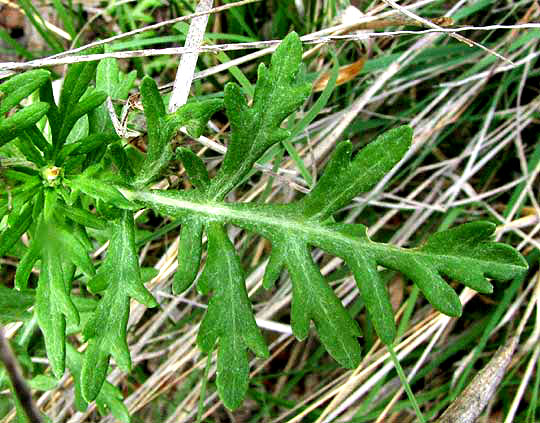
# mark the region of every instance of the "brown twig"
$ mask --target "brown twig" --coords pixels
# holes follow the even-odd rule
[[[518,343],[519,338],[516,336],[509,339],[505,346],[500,349],[490,361],[477,375],[468,386],[454,402],[447,409],[436,423],[474,423],[494,394],[502,379],[509,364]]]
[[[15,394],[31,423],[40,423],[43,421],[39,411],[33,401],[31,392],[25,381],[19,364],[6,338],[4,337],[2,328],[0,328],[0,361],[2,361],[11,381]]]

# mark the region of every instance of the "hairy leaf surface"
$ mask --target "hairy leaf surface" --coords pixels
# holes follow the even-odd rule
[[[249,106],[237,84],[227,84],[225,91],[225,109],[231,125],[230,141],[222,165],[214,178],[210,178],[201,159],[186,149],[180,150],[178,154],[195,189],[191,191],[142,191],[119,189],[129,200],[138,201],[166,215],[175,217],[182,222],[178,258],[179,264],[173,287],[177,294],[187,289],[196,277],[200,266],[204,230],[208,238],[208,256],[197,286],[202,294],[213,294],[200,328],[198,343],[203,351],[209,352],[218,344],[217,386],[221,397],[227,407],[234,408],[240,404],[247,389],[248,364],[247,349],[263,357],[268,353],[252,316],[240,261],[223,225],[232,224],[261,235],[272,242],[272,251],[264,279],[264,286],[270,288],[285,267],[292,280],[292,299],[291,322],[294,334],[300,339],[307,337],[312,320],[322,342],[331,355],[343,366],[351,368],[360,363],[359,328],[323,277],[311,254],[316,247],[343,259],[351,269],[376,331],[384,343],[392,344],[396,333],[393,312],[387,292],[378,271],[378,265],[399,271],[416,283],[434,307],[451,316],[457,316],[462,312],[459,298],[442,276],[453,278],[472,288],[488,293],[491,288],[485,277],[507,280],[526,269],[526,263],[514,249],[491,241],[494,225],[483,222],[476,222],[433,235],[418,249],[406,249],[370,241],[364,225],[335,223],[333,216],[359,194],[370,189],[401,160],[411,145],[413,129],[403,126],[387,131],[352,157],[352,143],[345,142],[338,145],[322,176],[311,192],[297,202],[281,205],[245,203],[229,203],[223,200],[248,174],[257,160],[274,144],[286,138],[289,132],[279,127],[283,120],[300,106],[309,93],[309,86],[295,81],[302,54],[301,44],[296,34],[290,34],[273,55],[270,68],[260,65],[253,105]]]
[[[83,397],[88,401],[94,400],[99,394],[107,373],[110,355],[114,358],[119,367],[126,372],[131,369],[131,360],[126,337],[130,298],[133,298],[149,307],[154,307],[158,304],[144,286],[141,277],[135,243],[133,214],[125,210],[121,219],[112,225],[112,234],[108,253],[104,264],[100,270],[100,276],[106,279],[106,288],[95,312],[93,317],[84,328],[83,335],[88,341],[88,347],[85,353],[81,376]]]
[[[127,408],[122,402],[123,398],[122,393],[113,385],[105,381],[101,390],[95,400],[99,411],[104,416],[110,413],[120,421],[128,423],[131,421]],[[82,391],[82,380],[83,354],[79,353],[74,347],[68,344],[66,351],[66,359],[67,365],[73,377],[75,388],[75,405],[78,410],[82,412],[87,411],[88,403],[83,396]]]
[[[43,85],[50,77],[50,73],[48,70],[32,70],[14,76],[1,84],[0,85],[0,116],[2,116],[18,104],[23,99],[27,97]]]
[[[191,135],[195,137],[200,136],[210,117],[222,107],[222,101],[218,99],[212,100],[206,100],[194,103],[188,103],[179,108],[175,113],[167,114],[164,104],[155,82],[151,77],[144,77],[141,86],[141,98],[147,122],[148,144],[148,151],[144,160],[139,169],[134,185],[138,187],[144,187],[154,179],[172,158],[173,154],[170,142],[178,129],[185,125]]]
[[[4,324],[15,321],[22,321],[31,317],[31,313],[27,311],[34,303],[34,294],[29,291],[21,292],[10,289],[0,284],[0,323]]]
[[[225,231],[220,224],[210,223],[208,228],[209,244],[206,265],[198,283],[198,290],[203,294],[214,293],[200,327],[197,341],[203,351],[209,353],[213,350],[215,343],[219,342],[217,377],[218,390],[225,405],[230,408],[237,408],[242,402],[248,387],[249,365],[247,353],[248,348],[261,357],[268,357],[268,351],[263,338],[253,316],[245,285],[245,276],[236,252]]]

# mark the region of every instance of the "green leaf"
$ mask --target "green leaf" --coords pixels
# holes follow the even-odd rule
[[[290,135],[288,131],[280,128],[281,122],[301,105],[309,95],[311,90],[310,84],[304,83],[297,83],[295,80],[302,57],[302,49],[298,35],[293,32],[286,37],[272,56],[270,68],[261,63],[258,69],[258,78],[252,107],[249,107],[239,86],[233,83],[227,84],[225,88],[225,106],[231,127],[231,139],[222,165],[209,191],[211,199],[221,200],[248,174],[255,163],[270,146],[285,139]]]
[[[93,315],[98,303],[97,299],[89,297],[83,297],[72,295],[72,300],[76,307],[79,313],[80,318],[79,322],[66,319],[66,334],[67,336],[81,333],[83,329]],[[66,366],[70,366],[66,364]]]
[[[25,137],[27,140],[32,142],[43,154],[46,159],[51,158],[52,148],[51,144],[47,141],[42,133],[36,126],[37,125],[33,125],[25,130],[19,133],[19,137]],[[51,119],[48,111],[47,116],[50,124]],[[49,109],[50,112],[50,106]]]
[[[62,204],[58,204],[58,208],[61,213],[69,218],[74,221],[82,225],[101,230],[105,229],[107,226],[107,222],[94,214],[88,211],[76,206],[72,207]]]
[[[501,280],[508,280],[514,277],[518,268],[527,268],[522,256],[510,246],[491,241],[496,227],[493,223],[480,221],[464,224],[458,227],[431,235],[419,251],[423,256],[420,263],[425,267],[454,279],[460,281],[469,287],[482,293],[492,293],[493,287],[485,277]],[[436,302],[440,293],[435,289],[438,285],[434,284],[423,289],[424,293],[430,302]],[[443,308],[444,304],[440,305],[439,309]],[[456,310],[456,315],[461,311]],[[449,296],[447,302],[451,302]]]
[[[124,75],[119,68],[116,59],[110,58],[106,58],[99,61],[96,72],[96,88],[104,92],[113,100],[125,100],[127,97],[136,77],[136,71],[132,71],[129,75]],[[104,104],[92,111],[89,116],[90,122],[90,133],[112,132],[114,128],[108,109]],[[109,46],[105,46],[104,52],[112,52]]]
[[[59,254],[55,254],[55,248],[49,248],[49,254],[45,254],[42,258],[41,272],[36,293],[36,298],[35,311],[38,323],[43,334],[48,359],[54,375],[59,379],[63,374],[65,369],[66,321],[63,307],[70,302],[66,288]],[[74,306],[69,312],[75,313]]]
[[[159,143],[163,141],[160,137],[160,130],[164,119],[166,115],[166,109],[158,89],[157,85],[153,79],[149,77],[144,77],[141,83],[140,94],[147,123],[148,141],[149,148],[151,148],[151,144],[155,145],[154,149],[159,150]]]
[[[32,315],[26,311],[34,304],[34,297],[33,293],[26,291],[22,292],[8,288],[3,285],[0,285],[0,323],[4,324],[15,321],[22,321],[30,318]]]
[[[120,73],[119,78],[119,82],[116,88],[115,98],[120,99],[127,99],[130,91],[133,86],[135,81],[137,77],[137,71],[133,70],[127,74]]]
[[[148,144],[148,150],[146,156],[137,173],[137,177],[134,183],[137,186],[144,186],[153,180],[163,167],[168,163],[172,156],[172,151],[169,144],[170,138],[168,140],[164,135],[166,110],[155,81],[149,77],[145,77],[142,81],[140,89],[142,103],[147,124]]]
[[[61,150],[58,155],[57,161],[60,163],[64,162],[68,156],[86,154],[90,153],[98,148],[103,147],[119,139],[118,135],[114,132],[104,132],[102,133],[92,134],[82,138],[75,142],[65,145]]]
[[[94,294],[100,293],[106,289],[109,283],[108,273],[114,270],[106,267],[106,264],[103,264],[95,276],[88,281],[87,284],[89,291]]]
[[[40,274],[40,279],[37,286],[47,284],[53,301],[58,310],[65,316],[75,321],[79,322],[78,312],[70,297],[70,282],[66,276],[66,264],[64,258],[67,257],[77,262],[81,259],[78,257],[73,258],[73,250],[78,247],[71,247],[72,240],[65,240],[66,232],[64,230],[51,221],[45,221],[40,225],[39,232],[39,244],[42,250],[41,255],[42,268]],[[75,255],[79,254],[78,250]]]
[[[377,334],[383,343],[388,344],[392,343],[396,335],[396,329],[392,307],[388,293],[377,269],[377,263],[368,255],[359,252],[350,256],[347,263],[351,268],[362,298],[364,301],[369,314],[369,318],[373,325]]]
[[[166,118],[166,137],[172,137],[177,130],[182,126],[186,126],[187,131],[192,137],[196,138],[201,136],[211,116],[219,110],[223,108],[223,100],[219,99],[211,99],[207,100],[202,100],[195,102],[189,102],[180,107],[175,113],[169,114]]]
[[[105,92],[92,89],[88,94],[83,97],[78,103],[74,104],[72,109],[67,112],[64,116],[58,138],[58,143],[57,145],[61,147],[67,139],[71,131],[79,119],[103,103],[108,96]]]
[[[86,245],[76,236],[76,232],[73,232],[73,228],[57,227],[57,235],[59,240],[59,244],[62,248],[62,251],[65,256],[85,274],[91,277],[95,275],[95,270],[92,262],[88,254],[88,245]]]
[[[59,113],[62,121],[70,114],[88,88],[94,76],[99,62],[93,61],[81,62],[70,65],[63,84],[60,96],[59,107]],[[103,53],[103,47],[94,47],[84,51],[84,55]]]
[[[28,280],[33,268],[35,264],[39,259],[40,255],[39,249],[38,249],[36,244],[32,242],[31,246],[26,251],[22,257],[17,268],[15,278],[15,287],[20,290],[26,289],[28,285]]]
[[[104,416],[110,413],[117,419],[123,422],[129,423],[131,421],[127,408],[123,403],[123,398],[121,392],[113,385],[105,380],[102,389],[96,399],[96,403],[101,414]],[[87,411],[88,403],[84,398],[82,394],[82,378],[81,378],[83,363],[83,355],[68,343],[66,351],[66,357],[67,365],[73,377],[75,388],[75,405],[77,409],[82,412]]]
[[[136,78],[136,71],[133,71],[128,74],[121,72],[118,66],[116,58],[106,58],[99,61],[96,73],[96,88],[105,92],[114,100],[125,100]],[[105,52],[112,52],[112,50],[109,46],[105,46]]]
[[[10,218],[13,217],[13,219],[8,220],[8,228],[1,233],[0,234],[0,257],[3,257],[20,238],[24,232],[26,232],[32,221],[32,207],[28,205],[23,208],[19,208],[17,210],[10,214]]]
[[[54,389],[58,383],[58,380],[50,376],[40,374],[28,381],[29,386],[33,389],[40,391],[48,391]]]
[[[119,143],[115,143],[110,145],[108,150],[113,162],[116,167],[126,183],[133,179],[134,173],[132,163],[125,150]]]
[[[41,192],[42,183],[38,177],[28,175],[22,172],[17,172],[16,177],[20,176],[23,181],[23,184],[11,191],[11,208],[13,211],[8,217],[8,226],[14,226],[16,221],[23,212],[23,206],[31,205],[32,201],[35,201],[36,192]],[[8,171],[2,172],[9,177],[15,176],[14,172]],[[2,249],[0,246],[0,252]]]
[[[55,191],[48,189],[45,194],[44,209],[37,226],[36,238],[32,243],[29,251],[23,260],[29,261],[23,267],[24,272],[18,277],[18,285],[25,286],[31,266],[37,260],[36,255],[40,255],[41,263],[40,274],[37,288],[35,309],[37,320],[44,337],[46,350],[54,374],[58,379],[64,373],[65,365],[66,319],[73,325],[80,325],[80,319],[79,312],[71,297],[71,284],[76,266],[89,276],[93,276],[95,273],[92,262],[88,254],[88,245],[79,238],[77,228],[70,228],[67,223],[62,223],[57,219],[62,210],[58,208],[59,199]]]
[[[374,185],[401,159],[410,146],[412,138],[412,129],[407,126],[402,126],[383,133],[374,141],[370,143],[351,160],[352,145],[348,142],[340,143],[336,149],[321,178],[313,190],[299,202],[298,207],[302,208],[302,214],[307,218],[315,217],[320,220],[325,219],[349,203],[359,193],[368,191]]]
[[[396,333],[393,313],[387,292],[379,274],[378,266],[399,271],[416,283],[433,306],[448,315],[457,316],[461,311],[460,299],[443,277],[448,277],[487,293],[491,288],[485,277],[503,280],[510,279],[526,270],[528,265],[516,250],[491,240],[495,225],[483,222],[476,222],[433,235],[421,247],[408,249],[371,241],[364,225],[335,223],[334,215],[357,195],[370,189],[403,158],[411,144],[412,128],[399,127],[383,134],[351,158],[352,145],[348,142],[339,144],[316,187],[302,199],[290,204],[231,203],[224,201],[225,196],[252,171],[252,166],[272,145],[287,136],[287,131],[280,128],[281,121],[303,103],[309,87],[294,81],[301,58],[301,44],[296,34],[288,36],[274,54],[270,69],[260,66],[253,107],[249,107],[238,86],[229,83],[225,91],[225,108],[231,124],[231,137],[223,164],[214,178],[210,179],[201,159],[183,148],[178,153],[196,189],[185,191],[143,191],[138,184],[134,189],[120,188],[127,199],[141,203],[182,223],[179,250],[179,268],[173,288],[179,292],[187,288],[196,277],[200,262],[203,228],[206,227],[208,242],[207,259],[196,288],[203,294],[212,294],[207,311],[199,329],[198,344],[207,354],[218,344],[218,362],[217,385],[220,396],[227,407],[234,408],[241,404],[248,386],[248,348],[261,357],[267,353],[264,341],[255,323],[246,290],[244,271],[224,226],[232,224],[265,237],[273,244],[263,283],[266,288],[271,287],[283,268],[287,268],[293,284],[291,322],[294,334],[301,339],[307,336],[313,321],[323,344],[332,356],[345,367],[356,367],[360,361],[359,328],[321,274],[311,255],[313,247],[343,259],[352,271],[374,327],[383,342],[391,345]],[[159,135],[161,118],[156,111],[148,120],[149,132]]]
[[[268,357],[268,351],[263,338],[252,314],[251,307],[245,286],[245,276],[238,257],[231,242],[221,226],[210,223],[208,230],[208,254],[206,264],[198,284],[198,288],[201,293],[206,294],[211,290],[215,293],[209,303],[208,308],[199,330],[197,341],[202,351],[208,353],[212,351],[216,342],[219,342],[217,370],[217,385],[220,396],[227,407],[231,409],[237,408],[242,402],[248,387],[249,365],[247,353],[249,347],[258,357]],[[222,269],[228,269],[225,274]]]
[[[19,104],[20,101],[28,96],[44,84],[50,77],[50,72],[43,69],[36,70],[31,70],[14,76],[0,85],[0,116],[2,116],[14,107]]]
[[[0,119],[0,147],[15,138],[26,129],[32,126],[42,118],[46,113],[49,107],[47,103],[37,102],[20,110],[13,115],[6,119]]]
[[[84,175],[80,175],[65,181],[67,185],[69,185],[72,190],[78,190],[86,194],[95,199],[102,200],[106,203],[124,209],[133,209],[133,204],[124,197],[115,187],[110,184],[98,179]]]
[[[358,325],[350,316],[338,298],[324,279],[311,257],[309,249],[304,240],[291,238],[286,240],[286,247],[281,246],[281,250],[287,250],[286,262],[293,284],[293,296],[291,308],[291,320],[293,332],[298,339],[305,339],[308,334],[310,319],[314,322],[323,345],[336,361],[346,368],[353,368],[360,362],[361,352],[357,337],[361,334]]]
[[[194,219],[192,220],[186,220],[182,226],[178,249],[178,268],[175,274],[173,285],[173,289],[174,293],[179,294],[185,291],[194,281],[199,271],[202,251],[203,222]]]
[[[28,131],[19,131],[18,137],[16,145],[20,152],[31,162],[35,163],[39,167],[43,167],[46,165],[46,161],[40,151],[35,145]]]
[[[172,158],[173,154],[170,144],[172,138],[180,127],[186,126],[192,136],[200,136],[210,117],[222,107],[222,100],[208,100],[195,103],[188,103],[179,108],[175,113],[167,114],[160,93],[153,78],[145,77],[141,84],[141,98],[147,123],[148,141],[148,150],[145,158],[139,169],[134,185],[140,187],[145,186],[153,180]]]
[[[120,71],[116,59],[112,58],[104,58],[99,61],[96,71],[96,88],[108,94],[114,100],[119,80]],[[110,47],[106,46],[104,50],[106,53],[110,52]]]
[[[185,148],[179,148],[177,151],[177,156],[182,162],[192,184],[200,190],[205,191],[209,187],[210,183],[210,178],[207,170],[201,158],[194,153],[190,150]]]
[[[107,95],[100,91],[90,87],[90,83],[94,77],[98,63],[94,61],[88,62],[81,62],[70,65],[62,86],[59,103],[57,111],[53,111],[51,117],[53,118],[52,127],[52,139],[55,153],[58,154],[78,120],[83,116],[98,107],[105,99]],[[103,52],[103,48],[99,46],[84,51],[84,54],[97,54]],[[55,102],[51,98],[47,88],[42,94],[47,98],[49,102]]]
[[[131,367],[131,361],[126,336],[130,297],[149,307],[154,307],[158,304],[144,286],[141,277],[135,243],[133,214],[125,210],[121,219],[113,225],[109,250],[104,264],[100,269],[100,274],[107,279],[106,288],[93,316],[84,329],[83,334],[88,343],[88,347],[85,353],[81,376],[83,397],[88,401],[96,399],[102,387],[107,373],[110,355],[112,356],[121,369],[127,372]]]

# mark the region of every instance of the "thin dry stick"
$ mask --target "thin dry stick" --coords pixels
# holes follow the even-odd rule
[[[429,20],[423,18],[414,13],[399,5],[393,0],[382,0],[387,4],[414,20],[420,22],[428,27],[439,30],[443,28]],[[486,47],[481,44],[468,39],[458,34],[451,33],[450,36],[466,44],[471,47],[474,46],[478,47],[503,60],[510,64],[514,64],[511,61],[498,53]]]
[[[105,44],[147,31],[153,30],[176,23],[197,18],[197,17],[221,12],[236,7],[242,6],[244,5],[261,1],[262,0],[244,0],[232,3],[231,3],[207,10],[198,12],[191,14],[160,22],[120,34],[101,40],[96,41],[77,48],[60,53],[50,57],[51,58],[64,57],[84,50],[93,47]]]
[[[182,105],[186,102],[189,94],[198,57],[198,52],[194,52],[187,54],[183,54],[177,72],[173,87],[173,91],[169,103],[169,112],[174,112]],[[185,44],[185,48],[198,49],[202,44],[204,35],[210,14],[204,14],[193,19],[192,18]],[[196,13],[207,12],[212,9],[213,0],[202,0],[197,4]]]
[[[70,46],[70,50],[74,49],[74,47],[77,43],[82,35],[91,25],[94,21],[104,14],[110,11],[111,8],[116,8],[124,4],[125,4],[137,1],[138,0],[122,0],[113,3],[107,7],[95,14],[90,18],[86,22],[76,35],[72,41]],[[66,54],[70,52],[69,50],[59,54]],[[81,48],[88,48],[85,44],[85,46]]]
[[[2,361],[11,381],[15,393],[24,411],[32,423],[41,423],[42,419],[39,411],[33,401],[30,389],[28,387],[25,381],[19,364],[7,340],[4,336],[2,328],[0,326],[0,360]]]
[[[95,41],[80,47],[68,50],[49,57],[48,59],[55,59],[64,57],[68,57],[86,49],[105,44],[134,35],[144,32],[157,29],[161,27],[192,19],[205,14],[217,13],[236,7],[261,1],[262,0],[243,0],[237,2],[228,4],[211,9],[202,13],[196,13],[161,22],[141,28],[140,28],[101,40]],[[8,77],[15,73],[12,71],[6,71],[0,75],[0,79]],[[37,59],[40,60],[47,60],[45,59]],[[0,64],[0,70],[2,69]]]
[[[270,53],[280,44],[282,40],[269,40],[253,42],[223,44],[190,48],[183,47],[156,49],[135,50],[77,56],[73,55],[58,55],[26,62],[6,62],[0,63],[1,78],[6,78],[14,73],[10,71],[23,70],[90,61],[95,61],[107,58],[127,59],[137,57],[148,57],[160,55],[178,55],[194,53],[218,53],[222,51],[236,51],[240,50],[269,48],[256,53],[247,59],[253,59]],[[472,29],[479,30],[540,28],[540,24],[532,24],[510,25],[505,26],[471,27],[447,29],[443,28],[413,31],[397,31],[338,36],[326,36],[314,38],[302,37],[301,40],[306,44],[324,44],[339,40],[352,41],[364,40],[369,38],[394,37],[405,35],[446,34],[453,34],[458,32]],[[539,53],[534,53],[516,63],[506,60],[510,65],[498,68],[500,72],[511,69],[537,57]],[[230,61],[220,67],[215,67],[221,71],[239,63]],[[210,72],[200,72],[200,78],[217,72],[215,69]],[[469,79],[456,82],[460,85],[476,78]],[[448,83],[440,86],[455,86]],[[244,57],[241,62],[247,61]]]

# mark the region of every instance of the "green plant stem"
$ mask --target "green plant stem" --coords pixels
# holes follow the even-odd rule
[[[427,423],[421,411],[414,395],[409,384],[406,376],[401,366],[398,358],[396,354],[391,345],[387,345],[388,351],[393,362],[401,382],[413,407],[418,418],[421,423]]]

